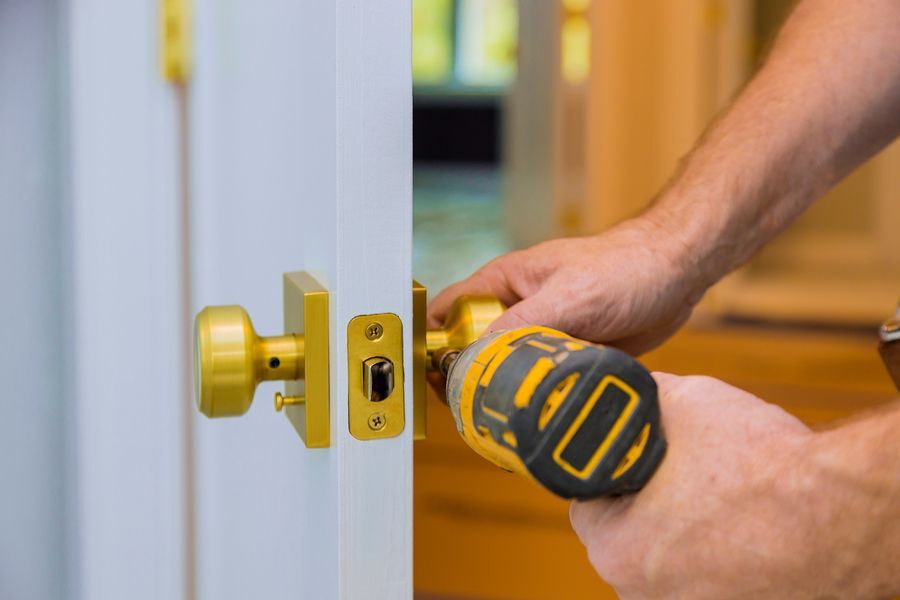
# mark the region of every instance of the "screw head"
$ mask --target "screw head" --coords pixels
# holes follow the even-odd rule
[[[380,323],[376,322],[371,322],[366,328],[365,332],[367,339],[372,340],[377,340],[381,338],[383,334],[383,327]]]
[[[368,425],[371,429],[375,431],[379,431],[383,429],[386,425],[386,417],[384,413],[380,411],[371,414],[368,419]]]

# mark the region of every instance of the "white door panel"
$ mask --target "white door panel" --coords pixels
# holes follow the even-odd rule
[[[351,437],[347,428],[346,325],[356,315],[391,311],[403,318],[406,364],[411,364],[411,98],[409,2],[224,2],[205,0],[195,6],[196,64],[191,101],[194,309],[207,304],[240,303],[247,308],[260,334],[278,334],[282,328],[281,273],[300,269],[314,271],[330,291],[331,448],[308,451],[287,420],[272,409],[272,395],[279,385],[261,385],[249,413],[238,419],[213,421],[197,416],[196,501],[198,532],[198,583],[201,598],[388,598],[411,596],[411,511],[412,387],[406,379],[406,429],[400,437],[363,443]]]
[[[188,599],[196,595],[203,600],[305,598],[403,598],[412,596],[412,364],[410,0],[197,0],[193,1],[194,67],[188,98],[190,244],[183,247],[178,93],[160,74],[159,1],[47,0],[31,9],[3,7],[2,37],[1,86],[20,86],[0,100],[6,179],[3,210],[36,200],[9,220],[3,269],[20,289],[0,300],[0,311],[16,321],[4,329],[14,345],[3,349],[9,359],[11,387],[1,409],[12,418],[11,449],[0,468],[22,486],[4,504],[0,527],[22,551],[13,558],[0,556],[0,595],[18,595],[38,573],[54,571],[28,593],[90,599]],[[282,272],[311,270],[330,291],[330,448],[308,450],[287,420],[272,409],[275,384],[261,385],[249,414],[238,419],[193,418],[194,464],[185,441],[185,306],[190,291],[193,313],[206,304],[242,303],[262,335],[282,332]],[[363,442],[349,435],[346,328],[353,316],[392,312],[403,320],[405,428],[399,437]],[[196,533],[196,573],[190,555],[192,532]],[[192,290],[182,284],[189,263]],[[21,68],[43,71],[22,79]]]
[[[150,2],[74,1],[62,10],[65,18],[60,36],[65,92],[61,96],[60,116],[65,132],[60,173],[63,177],[67,280],[63,312],[66,319],[66,365],[68,373],[63,400],[71,406],[71,419],[67,424],[71,466],[67,481],[68,554],[72,575],[66,592],[74,598],[99,599],[128,598],[176,598],[184,595],[185,559],[182,423],[183,411],[181,302],[176,118],[173,89],[160,77],[156,49],[156,5]]]

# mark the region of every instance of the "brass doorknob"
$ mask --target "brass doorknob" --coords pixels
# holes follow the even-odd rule
[[[442,328],[427,331],[426,335],[427,361],[428,370],[434,369],[432,358],[435,351],[444,348],[451,348],[462,349],[476,340],[483,334],[488,326],[504,312],[505,308],[496,297],[487,295],[463,295],[455,300],[448,313]]]
[[[207,306],[197,315],[195,323],[195,344],[196,398],[198,410],[209,417],[240,416],[250,408],[257,385],[263,380],[296,380],[304,378],[304,337],[300,335],[286,335],[271,337],[260,337],[255,331],[248,315],[241,306]]]

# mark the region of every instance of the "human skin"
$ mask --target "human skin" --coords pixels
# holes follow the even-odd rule
[[[644,489],[632,496],[572,503],[570,511],[572,524],[596,570],[626,599],[677,598],[880,598],[893,597],[900,589],[900,451],[895,430],[900,421],[900,406],[875,417],[816,434],[782,409],[717,380],[700,376],[683,377],[657,373],[663,424],[669,445],[666,458]]]
[[[680,327],[709,286],[749,258],[848,173],[900,134],[900,3],[895,0],[809,0],[799,3],[777,38],[767,62],[724,114],[709,128],[650,209],[598,236],[550,241],[500,257],[437,296],[428,310],[432,326],[441,322],[454,298],[465,293],[494,293],[510,308],[490,330],[537,323],[638,354],[659,344]],[[624,597],[883,597],[900,593],[900,415],[900,407],[827,432],[813,433],[780,409],[713,379],[657,376],[670,451],[647,488],[631,498],[573,503],[572,522],[596,569]]]

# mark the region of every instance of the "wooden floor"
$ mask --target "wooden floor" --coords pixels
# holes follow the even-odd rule
[[[456,433],[448,410],[432,398],[429,405],[428,440],[415,443],[414,553],[416,598],[548,599],[615,598],[611,590],[596,577],[568,524],[567,505],[525,479],[500,471],[470,451]],[[898,396],[878,357],[874,332],[828,331],[743,324],[686,328],[665,346],[641,359],[650,369],[684,374],[712,375],[779,404],[814,426],[822,426],[894,400]]]

